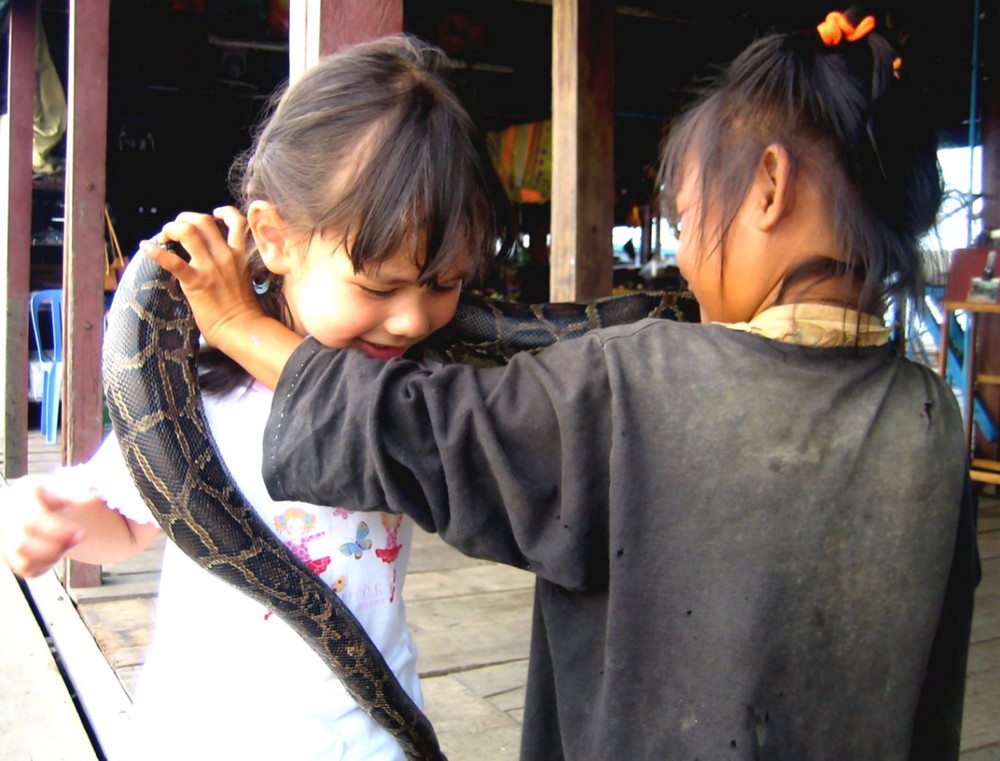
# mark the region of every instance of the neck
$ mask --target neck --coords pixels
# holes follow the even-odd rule
[[[847,271],[847,264],[827,257],[816,257],[803,262],[785,277],[777,290],[774,300],[768,305],[811,303],[827,305],[850,309],[858,309],[864,283],[863,275],[853,271]]]

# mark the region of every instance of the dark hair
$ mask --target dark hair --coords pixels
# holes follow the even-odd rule
[[[420,284],[432,285],[464,255],[471,255],[473,280],[483,276],[514,248],[515,221],[508,197],[494,169],[483,137],[448,80],[450,63],[442,51],[409,35],[395,35],[352,46],[319,61],[295,83],[271,100],[268,118],[258,127],[252,147],[235,161],[230,174],[231,191],[244,212],[254,199],[272,202],[292,230],[303,235],[336,233],[348,250],[356,271],[388,260],[404,246],[418,246],[418,233],[426,237],[426,256],[420,262]],[[266,313],[290,325],[279,278],[266,270],[251,239],[247,241],[249,273],[255,282],[268,283],[267,292],[259,297]],[[203,357],[203,390],[226,392],[249,380],[236,365],[214,352]]]
[[[752,43],[667,133],[658,180],[666,216],[676,215],[673,204],[682,179],[683,162],[693,159],[701,177],[702,209],[710,198],[722,204],[721,222],[716,230],[697,229],[696,234],[724,255],[728,229],[745,197],[766,146],[776,143],[783,145],[798,168],[808,162],[824,183],[834,228],[847,258],[843,263],[817,256],[787,278],[778,302],[791,283],[809,277],[856,273],[862,282],[856,309],[879,315],[889,299],[920,296],[925,276],[919,240],[935,223],[943,191],[937,156],[937,131],[912,83],[899,71],[896,53],[886,38],[874,31],[857,41],[826,47],[815,28],[804,33],[771,34]],[[854,25],[861,19],[856,10],[844,13]]]

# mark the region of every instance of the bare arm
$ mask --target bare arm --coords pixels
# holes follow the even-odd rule
[[[179,242],[190,255],[190,262],[151,241],[140,243],[140,251],[177,277],[192,308],[198,328],[208,343],[231,357],[262,383],[274,389],[285,365],[302,338],[278,321],[267,316],[261,309],[252,291],[250,281],[241,264],[242,242],[245,238],[246,220],[233,206],[216,209],[216,215],[225,221],[229,229],[229,241],[224,239],[211,215],[185,212],[163,227],[161,235],[167,239]]]
[[[14,573],[25,578],[36,577],[46,572],[64,557],[85,562],[102,564],[119,562],[145,549],[158,536],[160,529],[156,524],[137,523],[124,517],[87,489],[67,482],[54,475],[25,477],[13,482],[0,496],[0,557]]]

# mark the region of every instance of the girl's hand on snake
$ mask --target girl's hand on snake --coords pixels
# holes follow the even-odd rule
[[[17,480],[4,492],[0,508],[0,557],[15,574],[23,578],[37,577],[49,570],[69,551],[87,537],[86,532],[80,525],[60,514],[65,508],[84,504],[93,500],[93,494],[61,494],[45,476],[27,476]]]
[[[197,326],[207,344],[217,347],[224,343],[226,335],[245,332],[245,327],[264,315],[252,289],[251,280],[244,266],[244,250],[247,231],[246,218],[232,206],[215,209],[215,216],[184,211],[163,227],[157,240],[140,242],[139,248],[143,253],[177,278],[191,306]],[[178,253],[163,246],[170,241],[179,243],[191,258],[187,261]],[[222,220],[228,228],[228,240],[224,238],[216,220]]]

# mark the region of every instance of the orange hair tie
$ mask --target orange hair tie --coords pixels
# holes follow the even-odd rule
[[[849,22],[842,12],[830,12],[825,20],[817,26],[817,30],[824,44],[828,46],[834,46],[838,44],[844,39],[849,42],[854,42],[864,37],[875,28],[875,18],[869,15],[862,19],[856,27]]]

